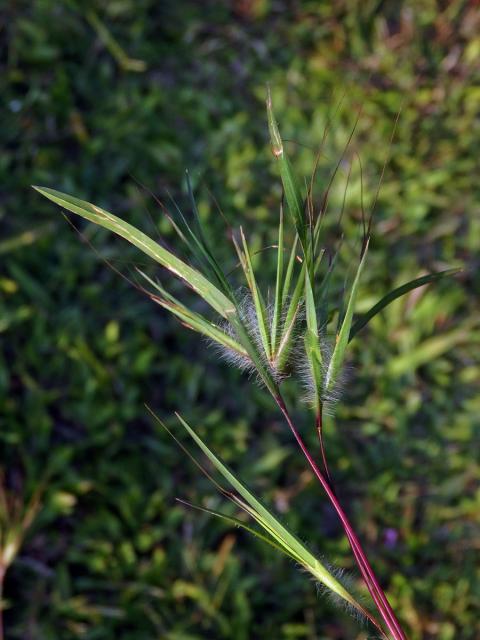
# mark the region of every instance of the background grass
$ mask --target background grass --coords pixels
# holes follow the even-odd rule
[[[480,85],[480,12],[475,2],[388,2],[253,0],[222,2],[127,0],[88,1],[18,0],[0,8],[1,95],[0,218],[0,439],[6,486],[28,498],[48,469],[51,476],[40,513],[5,584],[7,638],[100,639],[294,638],[323,639],[363,637],[356,624],[338,612],[295,567],[247,536],[175,503],[176,496],[215,507],[221,499],[184,456],[148,418],[142,404],[146,400],[166,419],[180,408],[216,451],[257,488],[312,547],[341,566],[352,567],[349,549],[338,524],[265,393],[215,359],[215,353],[108,269],[69,227],[56,209],[29,188],[43,183],[99,204],[175,244],[175,239],[154,201],[135,178],[163,197],[165,187],[182,201],[182,173],[187,167],[199,192],[200,208],[222,256],[226,229],[205,187],[213,192],[232,225],[242,224],[259,250],[273,241],[281,186],[270,155],[264,109],[265,81],[271,82],[277,114],[300,176],[307,176],[327,118],[345,92],[321,168],[321,179],[339,156],[360,105],[364,110],[351,152],[362,155],[367,206],[373,198],[397,110],[402,111],[375,218],[374,238],[357,309],[365,309],[393,286],[431,270],[461,264],[462,275],[406,297],[377,318],[355,343],[353,367],[335,425],[327,426],[326,443],[338,489],[411,638],[473,639],[479,636],[478,521],[479,313],[480,190],[478,176]],[[127,272],[140,256],[106,233],[85,226],[84,233],[101,254]],[[353,254],[361,212],[358,170],[347,202],[345,267]],[[335,210],[342,198],[341,182],[332,197],[330,238],[336,237]],[[274,269],[274,256],[265,251],[260,257],[265,281]],[[315,435],[305,419],[305,433],[315,447]]]

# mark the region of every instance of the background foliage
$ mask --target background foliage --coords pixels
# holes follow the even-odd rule
[[[229,2],[18,0],[0,8],[1,93],[0,220],[0,437],[4,487],[27,501],[48,474],[39,515],[5,581],[7,638],[106,640],[116,638],[183,640],[202,638],[361,638],[355,623],[338,612],[295,567],[241,533],[174,503],[177,496],[215,506],[221,501],[214,490],[147,416],[142,403],[147,400],[168,422],[173,411],[181,409],[214,449],[257,488],[313,547],[341,566],[351,567],[351,556],[338,524],[265,393],[215,359],[215,353],[113,273],[72,231],[56,209],[30,189],[30,184],[46,184],[100,204],[174,243],[175,239],[151,196],[138,180],[164,199],[166,187],[181,201],[183,169],[188,168],[198,189],[201,210],[225,259],[231,261],[224,224],[206,188],[215,195],[232,226],[242,224],[259,250],[273,241],[281,188],[270,155],[264,110],[265,82],[270,81],[284,137],[290,139],[298,174],[307,177],[327,119],[343,96],[320,172],[324,176],[340,154],[360,106],[364,108],[350,154],[360,153],[364,169],[366,205],[373,199],[397,110],[402,111],[375,218],[374,237],[357,310],[365,309],[391,287],[430,270],[463,264],[462,275],[409,295],[383,313],[355,343],[353,367],[336,421],[327,427],[327,448],[339,491],[412,638],[478,638],[479,575],[473,558],[478,550],[478,440],[480,191],[478,177],[480,85],[480,14],[476,1],[418,2],[239,0]],[[87,226],[82,230],[101,255],[128,274],[139,255],[107,234]],[[357,171],[347,203],[345,269],[354,250],[360,216],[360,185]],[[329,235],[337,238],[335,209],[341,201],[343,185],[333,195]],[[266,280],[275,265],[268,250],[257,256]],[[315,433],[305,420],[305,433],[315,447]]]

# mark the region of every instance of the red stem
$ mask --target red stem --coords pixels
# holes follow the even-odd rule
[[[330,474],[327,462],[324,444],[323,433],[323,422],[322,409],[320,408],[318,413],[316,416],[316,423],[317,431],[319,439],[322,460],[325,472],[329,483],[333,492],[334,490],[333,485]]]
[[[320,482],[329,499],[336,511],[342,523],[358,565],[368,589],[388,629],[395,640],[408,640],[401,627],[373,571],[357,537],[343,509],[325,477],[317,466],[291,419],[282,397],[278,395],[275,399],[287,422],[290,429],[314,473]]]
[[[366,582],[370,582],[371,589],[375,591],[379,601],[375,600],[376,603],[381,609],[388,606],[388,602],[376,579],[376,577],[368,563],[365,566],[361,553],[362,550],[360,546],[360,554],[355,539],[351,538],[349,530],[345,530],[346,534],[352,547],[353,552],[358,565],[364,569],[365,573],[362,574]],[[332,481],[327,462],[323,434],[323,417],[321,408],[316,417],[316,425],[320,443],[322,462],[330,488],[336,497],[336,493]],[[396,620],[394,622],[398,624]]]

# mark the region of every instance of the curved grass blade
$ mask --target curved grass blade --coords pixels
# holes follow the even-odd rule
[[[95,30],[100,40],[123,71],[141,73],[147,70],[147,65],[144,60],[132,58],[126,53],[107,27],[105,23],[101,21],[97,14],[93,11],[87,11],[86,18]]]
[[[160,296],[153,294],[151,296],[154,301],[180,319],[183,324],[189,328],[203,335],[224,347],[237,353],[243,357],[248,357],[247,352],[240,343],[226,333],[219,327],[201,315],[189,309],[160,285],[139,269],[137,269],[138,273],[153,287],[160,293]]]
[[[33,188],[50,200],[70,211],[113,232],[127,240],[185,282],[191,287],[216,311],[223,317],[228,319],[236,312],[231,300],[197,270],[191,267],[135,227],[95,205],[49,188],[34,186]]]
[[[371,319],[391,303],[395,300],[412,290],[443,278],[460,272],[462,269],[458,267],[429,274],[410,281],[400,286],[387,294],[368,311],[357,320],[350,330],[349,341],[351,341],[359,331],[365,327]]]
[[[287,552],[286,549],[277,544],[270,538],[262,534],[257,530],[252,527],[249,527],[246,523],[239,519],[215,510],[190,503],[185,500],[177,498],[178,502],[196,510],[215,516],[229,524],[245,530],[257,538],[273,547],[278,551],[286,555],[292,559],[296,560],[296,558]]]
[[[336,342],[332,356],[327,370],[325,382],[325,390],[328,394],[333,387],[337,379],[342,367],[345,355],[346,348],[348,344],[356,299],[360,278],[364,265],[368,249],[368,240],[367,240],[355,277],[350,294],[344,319],[339,332],[336,337]]]
[[[221,474],[244,499],[250,513],[255,511],[257,522],[262,522],[262,526],[267,529],[277,543],[289,550],[296,560],[309,569],[319,581],[362,614],[372,618],[347,590],[303,544],[300,540],[275,518],[272,514],[263,504],[230,470],[208,447],[196,433],[180,415],[176,414],[181,424],[210,461]]]

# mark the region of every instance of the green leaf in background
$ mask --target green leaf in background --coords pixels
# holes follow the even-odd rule
[[[434,361],[457,345],[468,342],[471,338],[472,329],[478,325],[478,320],[474,319],[470,322],[466,322],[459,328],[425,340],[415,346],[414,348],[391,359],[387,365],[387,369],[390,374],[394,376],[399,376],[416,369],[426,363]]]

